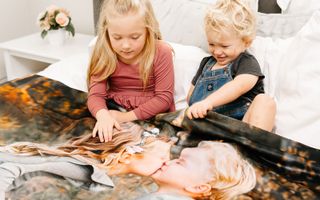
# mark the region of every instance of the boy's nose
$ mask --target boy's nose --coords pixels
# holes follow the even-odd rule
[[[223,53],[221,49],[217,48],[218,49],[214,49],[213,54],[219,56]]]

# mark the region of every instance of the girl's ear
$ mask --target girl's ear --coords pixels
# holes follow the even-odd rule
[[[186,187],[185,190],[190,193],[191,193],[195,196],[200,196],[198,195],[202,196],[203,194],[207,194],[211,192],[211,185],[207,184],[200,184],[202,185],[190,186]]]

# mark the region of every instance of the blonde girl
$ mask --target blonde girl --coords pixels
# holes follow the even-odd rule
[[[159,113],[169,111],[174,111],[173,95],[174,87],[173,62],[171,48],[161,40],[159,26],[154,14],[151,4],[148,0],[105,0],[100,13],[98,34],[98,38],[92,56],[88,73],[88,108],[97,121],[92,133],[94,138],[97,134],[101,142],[107,142],[111,140],[113,127],[120,129],[119,123],[137,120],[144,120],[152,117]],[[118,106],[122,107],[127,111],[123,112],[108,109],[106,100],[111,101]]]

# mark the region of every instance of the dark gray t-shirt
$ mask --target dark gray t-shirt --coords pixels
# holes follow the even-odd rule
[[[259,63],[258,62],[255,57],[247,52],[242,52],[233,62],[231,68],[231,74],[233,78],[241,74],[250,74],[258,76],[259,78],[257,82],[253,88],[243,95],[241,96],[247,97],[252,100],[253,100],[255,96],[259,94],[264,92],[263,80],[265,76],[262,74]],[[202,59],[200,65],[196,74],[192,80],[192,85],[195,85],[198,79],[203,72],[203,69],[207,62],[209,62],[212,58],[215,62],[217,60],[211,56]]]

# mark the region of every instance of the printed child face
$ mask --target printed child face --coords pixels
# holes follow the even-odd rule
[[[209,51],[212,55],[217,61],[218,66],[224,66],[228,64],[234,60],[238,57],[240,53],[244,52],[247,47],[248,47],[247,43],[244,42],[241,37],[238,36],[231,28],[227,29],[223,32],[218,32],[213,30],[209,28],[206,29],[206,34],[207,38]]]
[[[130,159],[130,172],[138,175],[145,176],[150,176],[163,165],[166,161],[170,160],[170,152],[171,144],[169,143],[158,140],[154,142],[153,142],[151,147],[143,151],[141,155],[137,154],[137,155],[134,154],[132,159]]]
[[[108,29],[109,36],[112,48],[117,54],[119,60],[127,64],[137,64],[138,62],[139,56],[141,52],[144,47],[146,39],[147,31],[144,20],[144,17],[140,14],[130,12],[126,15],[116,16],[112,17],[109,22]]]
[[[208,151],[204,148],[199,147],[195,148],[185,148],[181,153],[179,158],[167,162],[160,168],[151,176],[158,184],[170,186],[170,187],[183,189],[189,186],[193,186],[203,184],[210,180],[210,175],[208,175],[210,171],[210,164],[208,160]]]

